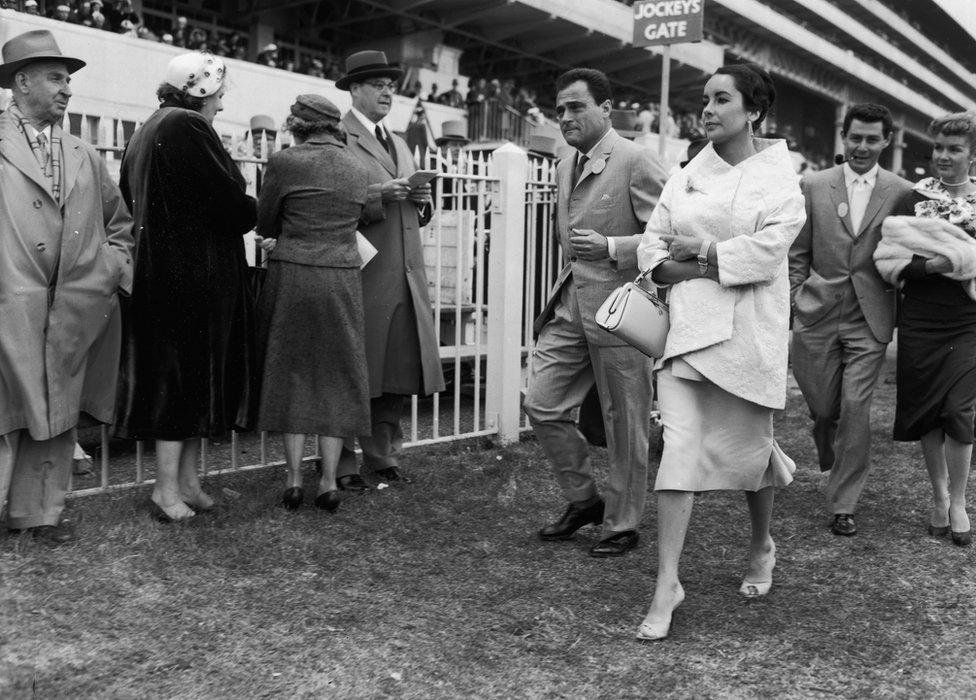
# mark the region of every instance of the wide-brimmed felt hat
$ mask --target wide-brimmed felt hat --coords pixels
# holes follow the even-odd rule
[[[384,52],[372,50],[356,52],[345,59],[345,66],[346,74],[336,81],[335,86],[342,90],[348,90],[351,83],[364,81],[376,77],[388,77],[392,79],[400,79],[403,75],[403,71],[398,67],[389,63]]]
[[[2,53],[3,63],[0,67],[0,87],[9,88],[13,86],[13,79],[17,72],[30,63],[41,61],[57,61],[65,64],[69,73],[73,73],[86,65],[85,61],[76,58],[64,56],[57,44],[51,32],[47,30],[33,30],[18,35],[8,40],[2,47]]]
[[[447,141],[463,141],[466,145],[469,141],[467,134],[467,123],[463,120],[450,120],[442,123],[441,131],[441,135],[435,139],[435,145],[441,145]]]

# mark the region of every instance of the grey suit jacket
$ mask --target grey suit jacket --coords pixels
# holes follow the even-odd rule
[[[838,304],[848,286],[852,286],[870,331],[879,342],[891,341],[895,318],[895,292],[878,274],[872,258],[881,236],[881,225],[885,217],[891,215],[902,197],[912,188],[911,183],[884,169],[879,169],[877,180],[865,211],[859,233],[852,230],[843,165],[804,176],[801,186],[806,202],[806,222],[791,248],[789,256],[789,271],[794,318],[804,325],[815,324]]]
[[[613,290],[638,276],[636,251],[645,225],[657,203],[667,175],[654,152],[631,143],[612,130],[601,143],[601,152],[586,163],[579,180],[574,186],[572,181],[577,157],[565,158],[557,164],[556,176],[558,189],[555,223],[555,232],[568,262],[558,277],[550,302],[535,325],[539,330],[550,316],[565,284],[572,283],[576,288],[578,304],[587,340],[594,345],[611,346],[625,343],[595,325],[594,314]],[[583,261],[576,258],[569,242],[572,229],[592,229],[605,236],[616,238],[616,260]]]

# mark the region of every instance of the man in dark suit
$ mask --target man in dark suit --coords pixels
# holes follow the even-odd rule
[[[825,491],[832,518],[831,530],[835,535],[850,536],[857,532],[853,516],[870,467],[870,413],[872,397],[893,332],[896,294],[879,276],[872,257],[880,239],[882,222],[911,188],[911,183],[878,166],[878,159],[892,139],[892,116],[884,106],[860,103],[847,110],[842,129],[846,163],[805,176],[801,183],[806,200],[807,219],[788,256],[794,317],[792,352],[793,373],[810,409],[821,471],[830,471]]]
[[[611,98],[609,81],[603,73],[590,69],[573,69],[557,79],[556,107],[562,134],[577,153],[557,164],[558,195],[555,231],[568,262],[557,280],[553,296],[536,325],[541,329],[532,361],[532,378],[523,406],[569,505],[562,518],[538,531],[541,539],[548,541],[569,539],[583,524],[602,524],[601,540],[588,552],[595,557],[621,556],[636,546],[646,490],[652,396],[650,358],[595,325],[594,314],[616,287],[638,276],[636,247],[664,184],[665,172],[655,156],[618,135],[611,126]],[[607,502],[598,495],[585,440],[572,417],[595,382],[602,403],[610,466]]]
[[[402,71],[388,63],[384,52],[363,50],[346,58],[346,75],[336,81],[336,87],[351,92],[352,107],[342,120],[351,154],[360,159],[368,171],[367,201],[360,231],[379,252],[362,271],[366,337],[366,349],[371,399],[371,436],[359,436],[364,465],[380,480],[390,482],[409,481],[398,467],[403,438],[401,422],[408,395],[426,395],[443,390],[444,384],[433,322],[419,228],[430,219],[430,184],[411,187],[407,180],[416,169],[407,143],[389,129],[386,120]],[[339,488],[358,491],[369,487],[357,470],[353,453],[344,449],[337,471]]]

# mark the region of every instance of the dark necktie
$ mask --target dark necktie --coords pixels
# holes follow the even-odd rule
[[[376,137],[379,142],[389,154],[395,163],[397,162],[395,150],[390,140],[386,136],[384,130],[380,124],[375,124],[375,133]]]
[[[582,175],[585,165],[588,160],[588,156],[582,154],[578,156],[577,161],[574,172],[574,186],[578,183]]]

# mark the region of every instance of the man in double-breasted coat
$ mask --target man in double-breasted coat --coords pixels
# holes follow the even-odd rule
[[[73,538],[61,519],[74,448],[74,430],[82,413],[101,423],[112,422],[120,343],[118,291],[129,292],[132,278],[132,218],[97,151],[61,129],[60,123],[70,97],[69,74],[85,65],[82,60],[62,56],[52,34],[42,29],[15,36],[3,45],[0,86],[13,90],[13,105],[0,116],[0,505],[8,494],[7,525],[13,530],[29,530],[36,537],[56,546]]]
[[[390,131],[385,122],[401,71],[388,63],[384,52],[363,50],[346,59],[346,74],[335,83],[338,88],[351,91],[352,108],[341,120],[347,135],[349,149],[368,169],[368,187],[361,232],[379,252],[362,271],[367,358],[371,400],[371,435],[359,437],[365,467],[383,481],[408,481],[398,468],[403,436],[401,421],[407,395],[440,392],[444,386],[429,297],[419,228],[430,218],[430,184],[411,188],[406,179],[416,170],[413,158],[404,140]],[[338,470],[338,485],[345,490],[367,488],[355,465],[353,454],[345,449]]]

